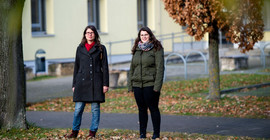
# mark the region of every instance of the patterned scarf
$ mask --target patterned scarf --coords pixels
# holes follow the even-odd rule
[[[148,51],[150,50],[155,46],[151,43],[147,42],[143,43],[141,41],[138,43],[138,47],[143,51]]]

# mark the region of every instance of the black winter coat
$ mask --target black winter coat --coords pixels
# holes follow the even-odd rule
[[[87,102],[89,103],[96,102],[100,103],[105,102],[105,93],[103,93],[103,86],[109,86],[109,72],[108,67],[107,54],[105,46],[101,45],[101,48],[96,44],[91,48],[89,52],[86,50],[85,46],[80,44],[77,48],[75,61],[73,79],[73,83],[72,87],[76,87],[75,88],[73,95],[73,101],[76,102]]]

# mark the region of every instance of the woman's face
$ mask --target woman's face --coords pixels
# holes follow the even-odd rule
[[[95,36],[94,32],[90,29],[88,28],[86,31],[85,37],[87,41],[93,42],[95,38]]]
[[[141,31],[140,34],[140,38],[143,43],[147,42],[148,40],[149,42],[150,35],[145,31]]]

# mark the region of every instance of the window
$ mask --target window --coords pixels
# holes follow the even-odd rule
[[[264,5],[262,11],[263,18],[264,24],[264,28],[267,32],[268,31],[270,30],[270,13],[269,15],[270,9],[268,8],[270,5],[270,1],[265,0],[264,3]]]
[[[88,25],[92,25],[96,27],[98,31],[99,29],[100,31],[99,16],[99,0],[88,0]]]
[[[231,41],[226,39],[225,32],[223,32],[219,31],[219,36],[220,34],[219,38],[220,37],[219,39],[222,39],[218,41],[222,41],[219,43],[223,43],[219,45],[222,45],[218,47],[224,47],[229,48],[227,47],[232,47],[233,43]]]
[[[45,34],[46,28],[45,29],[46,25],[45,27],[46,20],[45,22],[46,19],[45,10],[45,0],[31,0],[31,9],[32,25],[32,33]]]
[[[138,22],[138,30],[143,27],[146,26],[147,26],[147,1],[145,0],[137,0],[137,6]]]

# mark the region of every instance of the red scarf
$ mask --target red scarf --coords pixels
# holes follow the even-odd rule
[[[95,42],[90,43],[92,44],[85,43],[85,46],[88,52],[95,44]]]

